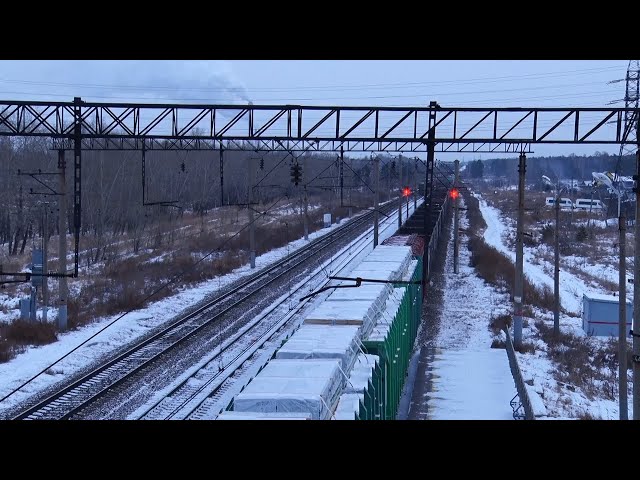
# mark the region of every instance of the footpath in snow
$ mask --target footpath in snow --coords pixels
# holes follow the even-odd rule
[[[484,235],[485,242],[507,256],[514,264],[516,259],[515,251],[508,248],[503,240],[508,233],[515,233],[515,228],[509,227],[502,222],[500,210],[487,204],[480,194],[474,193],[475,197],[479,199],[479,207],[487,226]],[[604,293],[602,289],[589,285],[579,277],[561,268],[560,273],[560,298],[561,306],[569,312],[580,315],[582,310],[582,293]],[[554,287],[553,274],[549,275],[547,271],[553,272],[553,264],[535,257],[532,249],[525,246],[523,250],[524,256],[524,273],[533,284],[541,288],[547,286],[552,292]],[[617,282],[617,269],[611,269],[615,274],[615,281]],[[632,289],[628,288],[628,296],[632,297]]]
[[[453,235],[451,235],[444,270],[444,295],[438,333],[432,347],[422,349],[421,354],[429,357],[425,384],[428,388],[423,397],[426,408],[418,406],[417,410],[426,411],[425,419],[471,419],[504,420],[513,419],[513,412],[510,403],[516,392],[505,349],[491,349],[492,336],[488,327],[491,316],[506,313],[507,296],[496,292],[479,277],[471,266],[466,236],[460,235],[459,262],[459,274],[453,274]],[[461,211],[461,228],[468,228],[467,219]],[[435,320],[426,318],[427,323]]]
[[[564,367],[549,358],[548,353],[549,348],[542,339],[536,337],[537,327],[533,326],[530,320],[530,325],[523,328],[523,339],[535,346],[535,352],[525,354],[517,353],[517,357],[525,382],[529,382],[528,389],[536,417],[541,418],[566,419],[576,419],[586,414],[593,418],[607,420],[619,419],[619,409],[617,389],[604,396],[601,389],[598,394],[588,393],[572,385],[557,380],[557,372]],[[597,285],[590,285],[577,276],[561,267],[560,274],[560,299],[562,308],[579,316],[560,315],[560,330],[578,337],[585,337],[585,343],[594,343],[601,342],[602,348],[606,348],[607,337],[587,337],[582,328],[582,320],[580,315],[582,307],[582,297],[584,293],[597,294],[609,293]],[[515,262],[515,253],[507,248],[504,238],[515,233],[514,225],[503,217],[499,209],[489,206],[479,193],[473,193],[479,201],[479,206],[487,226],[484,235],[485,241]],[[535,258],[535,249],[524,246],[524,272],[531,282],[538,287],[546,286],[553,290],[553,264],[539,257]],[[611,265],[583,266],[583,271],[590,271],[594,275],[617,282],[618,269]],[[535,309],[537,319],[545,321],[549,327],[552,323],[552,313]],[[592,380],[592,390],[597,391],[603,384],[603,380]],[[632,288],[627,287],[627,299],[633,299]],[[628,379],[631,399],[632,376],[629,371]],[[632,417],[632,402],[629,400],[629,416]],[[603,364],[600,368],[606,375],[608,367]],[[566,358],[571,359],[572,351],[567,351]],[[618,382],[615,375],[611,384]]]

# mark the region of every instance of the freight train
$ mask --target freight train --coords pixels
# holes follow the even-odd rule
[[[423,295],[423,264],[434,251],[443,231],[444,219],[449,213],[449,201],[445,191],[438,197],[434,194],[430,235],[423,236],[401,230],[371,251],[349,274],[350,279],[361,279],[359,287],[337,288],[305,314],[301,325],[285,339],[270,359],[218,416],[218,420],[258,419],[359,420],[395,420],[421,318]],[[334,284],[338,287],[355,284],[353,280],[344,280]]]

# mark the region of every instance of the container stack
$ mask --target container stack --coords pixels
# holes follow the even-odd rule
[[[293,413],[305,414],[315,420],[328,418],[336,405],[343,386],[343,375],[339,368],[340,360],[286,360],[272,359],[233,401],[233,410],[238,412]]]
[[[410,246],[379,245],[349,274],[350,278],[361,277],[364,281],[360,287],[336,289],[323,301],[307,314],[300,328],[285,341],[271,359],[234,399],[230,406],[233,411],[222,412],[220,419],[270,418],[349,419],[391,419],[395,418],[412,348],[416,337],[421,312],[421,290],[419,285],[410,283],[421,279],[421,257],[414,257]],[[353,281],[344,281],[343,285],[352,285]],[[365,281],[382,279],[383,283]]]
[[[223,411],[215,420],[311,420],[311,416],[307,414],[297,413],[271,412],[245,412],[231,411]]]
[[[349,372],[355,362],[358,349],[358,326],[305,325],[298,329],[276,353],[275,359],[339,359],[342,372]]]

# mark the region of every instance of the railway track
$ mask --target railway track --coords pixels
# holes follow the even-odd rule
[[[12,418],[17,419],[62,419],[77,418],[78,414],[108,393],[114,393],[120,385],[131,379],[139,372],[163,361],[170,362],[170,355],[172,351],[185,347],[200,335],[205,336],[208,332],[208,341],[215,334],[221,334],[212,328],[217,323],[221,324],[225,317],[238,319],[262,304],[255,299],[257,292],[263,292],[270,288],[276,288],[278,282],[311,261],[320,254],[325,252],[340,241],[353,235],[353,231],[368,224],[374,214],[368,213],[352,220],[345,225],[314,241],[281,260],[255,273],[251,278],[228,290],[196,310],[184,316],[61,389],[36,403]],[[386,211],[393,212],[396,207],[394,203],[384,207]]]
[[[371,245],[366,233],[359,236],[349,247],[344,249],[293,288],[295,307],[284,314],[279,307],[292,301],[288,294],[283,295],[266,310],[226,341],[220,347],[197,365],[192,374],[186,376],[167,392],[161,392],[159,399],[140,409],[128,418],[155,419],[212,419],[244,385],[242,381],[238,386],[234,379],[249,377],[268,361],[282,337],[292,330],[291,326],[302,319],[301,313],[312,299],[298,300],[309,291],[315,291],[329,283],[325,273],[329,269],[337,275]],[[380,235],[391,228],[395,231],[397,221],[393,216],[380,223]],[[319,297],[331,293],[327,292]]]

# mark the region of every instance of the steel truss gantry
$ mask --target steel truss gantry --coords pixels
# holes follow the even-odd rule
[[[222,158],[223,150],[336,152],[425,152],[427,156],[426,199],[430,204],[435,152],[471,152],[530,153],[533,144],[621,144],[624,140],[625,119],[631,114],[637,115],[638,109],[620,108],[488,108],[442,107],[434,101],[425,107],[303,106],[297,105],[220,105],[104,103],[86,102],[76,96],[72,102],[25,101],[0,101],[0,136],[48,137],[52,139],[52,148],[61,152],[74,151],[74,197],[75,263],[74,277],[78,275],[78,251],[81,216],[82,150],[217,150]]]

